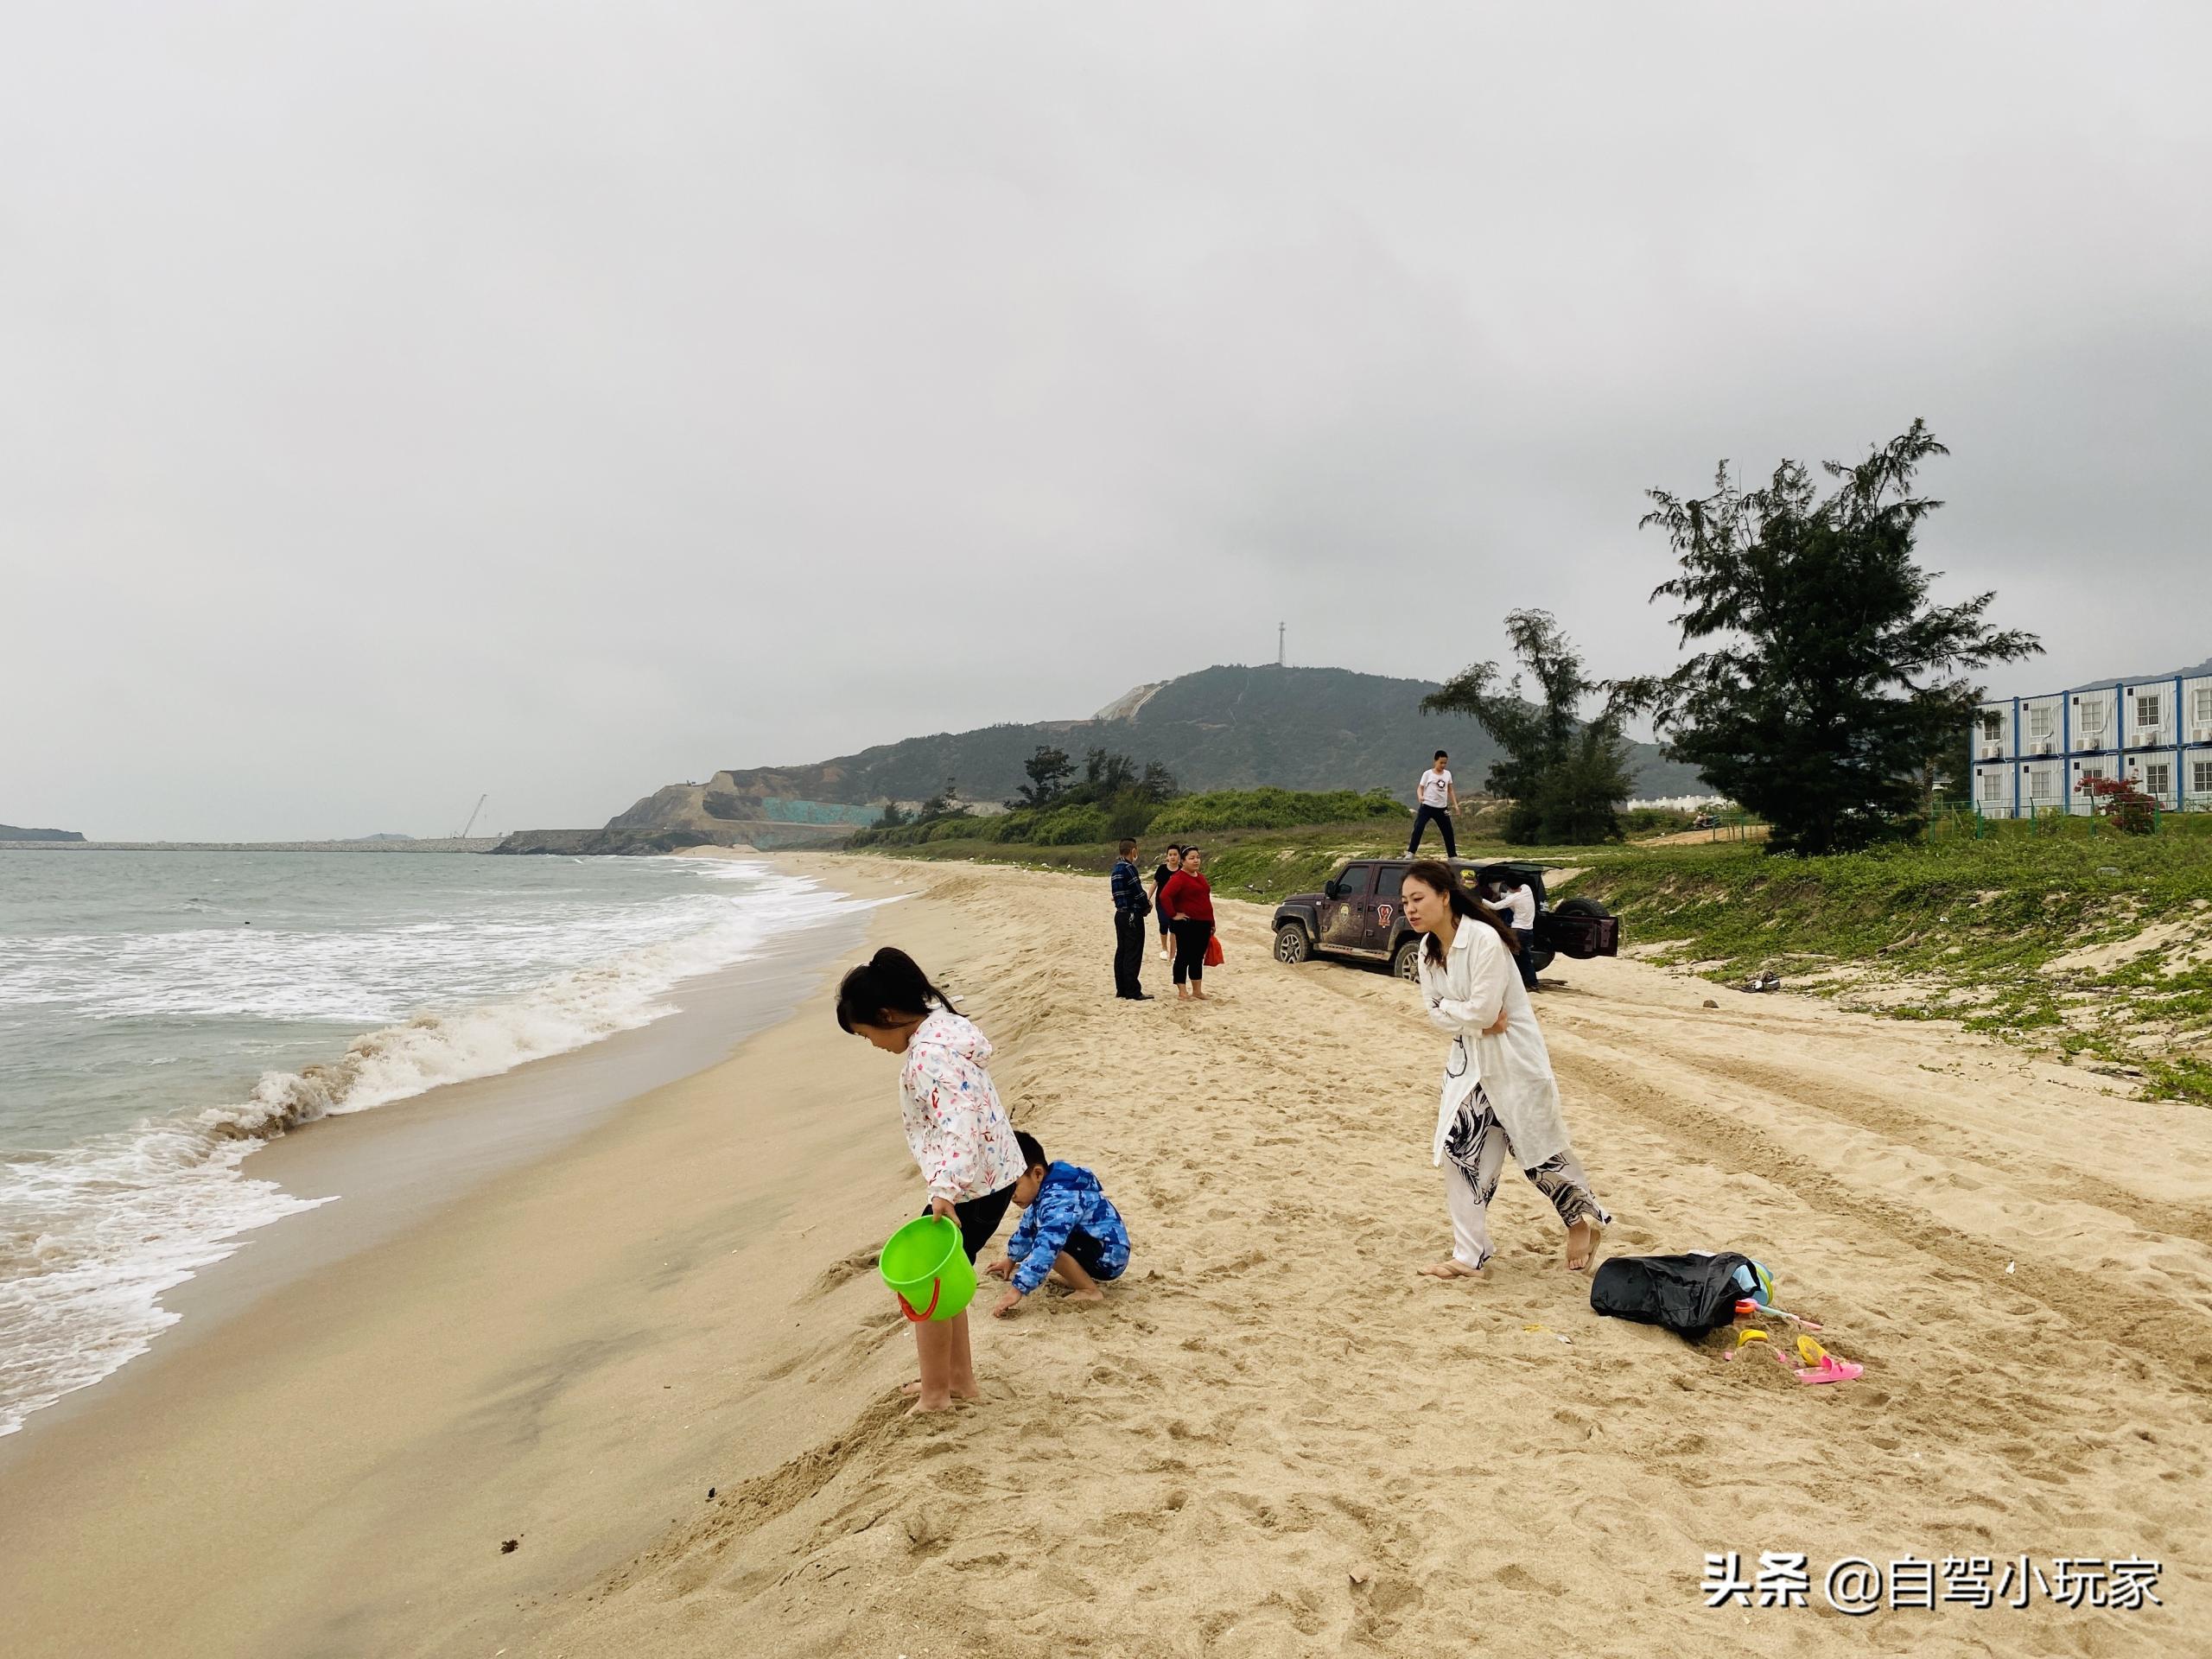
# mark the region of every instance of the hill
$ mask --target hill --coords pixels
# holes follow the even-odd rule
[[[81,832],[60,830],[25,828],[0,824],[0,841],[30,842],[82,842],[85,838]]]
[[[1436,684],[1334,669],[1269,666],[1219,666],[1132,691],[1090,718],[1001,725],[962,733],[916,737],[804,766],[725,769],[702,785],[668,785],[611,821],[608,829],[656,830],[753,821],[832,823],[836,808],[926,799],[953,779],[963,799],[994,803],[1011,796],[1026,780],[1021,766],[1040,745],[1058,746],[1079,761],[1085,750],[1099,746],[1166,766],[1186,790],[1205,791],[1273,785],[1294,790],[1384,789],[1409,802],[1413,779],[1436,747],[1449,749],[1464,793],[1477,792],[1497,752],[1478,727],[1461,717],[1422,715],[1419,704]],[[1692,769],[1661,759],[1655,745],[1636,745],[1638,795],[1664,798],[1701,789]]]

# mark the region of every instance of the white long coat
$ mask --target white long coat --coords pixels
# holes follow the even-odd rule
[[[1433,1162],[1441,1164],[1446,1140],[1459,1108],[1479,1084],[1507,1134],[1514,1155],[1523,1169],[1533,1169],[1570,1147],[1548,1051],[1520,977],[1514,954],[1490,925],[1463,916],[1442,968],[1429,963],[1425,940],[1420,955],[1421,988],[1431,1023],[1452,1035],[1433,1145]],[[1495,1037],[1487,1033],[1503,1010],[1509,1018],[1506,1030]]]

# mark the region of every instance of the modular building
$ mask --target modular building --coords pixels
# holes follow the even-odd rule
[[[2057,810],[2083,815],[2093,810],[2093,799],[2082,789],[2085,779],[2126,777],[2168,810],[2212,810],[2212,672],[2101,683],[2065,691],[1992,701],[1978,709],[1972,734],[1973,791],[1976,808],[1986,817],[2024,817]]]

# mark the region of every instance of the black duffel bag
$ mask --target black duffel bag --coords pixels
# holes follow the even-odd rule
[[[1610,1257],[1600,1265],[1593,1277],[1590,1300],[1594,1313],[1663,1326],[1692,1341],[1732,1321],[1736,1301],[1750,1294],[1738,1274],[1741,1268],[1756,1282],[1758,1272],[1751,1259],[1732,1251],[1713,1254]]]

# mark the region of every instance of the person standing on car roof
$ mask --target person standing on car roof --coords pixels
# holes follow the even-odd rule
[[[1532,993],[1540,989],[1537,976],[1531,965],[1534,952],[1536,899],[1524,877],[1508,870],[1501,879],[1504,891],[1499,906],[1517,940],[1516,962],[1524,988]]]
[[[1427,824],[1433,820],[1440,830],[1446,858],[1456,857],[1456,843],[1452,813],[1457,810],[1459,803],[1446,752],[1438,750],[1431,768],[1421,774],[1417,783],[1417,809],[1407,852],[1409,856],[1416,855]]]

